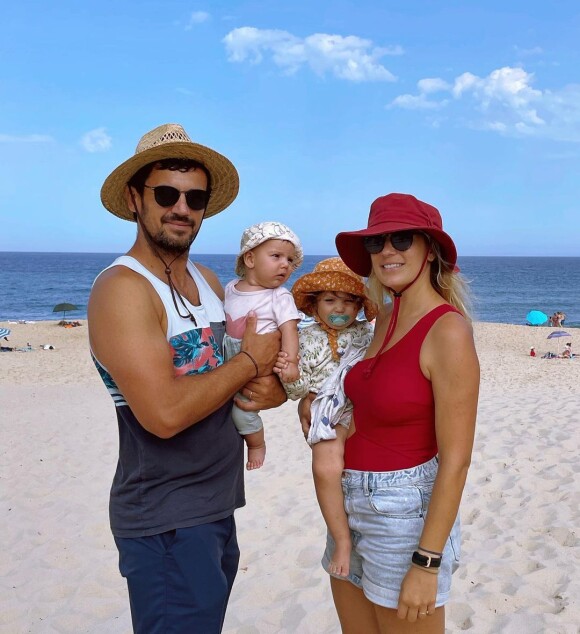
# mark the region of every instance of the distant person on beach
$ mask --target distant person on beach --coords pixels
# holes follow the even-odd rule
[[[329,564],[328,572],[342,576],[348,576],[351,547],[350,535],[344,505],[341,483],[343,467],[344,444],[351,417],[352,405],[344,395],[343,383],[346,373],[354,363],[362,358],[372,338],[373,327],[370,323],[377,315],[377,305],[366,297],[363,279],[348,268],[341,259],[334,257],[319,262],[311,273],[302,276],[293,284],[292,291],[298,309],[315,320],[313,324],[301,328],[299,335],[300,379],[289,384],[282,375],[283,384],[289,397],[294,400],[318,395],[312,406],[312,426],[303,430],[312,449],[312,465],[315,487],[321,511],[336,546]],[[357,316],[363,308],[366,320],[357,321]],[[279,369],[285,368],[286,360],[282,357]]]
[[[249,315],[239,354],[224,363],[222,348],[225,319],[222,288],[214,272],[187,259],[189,250],[205,219],[228,208],[238,193],[238,172],[229,160],[212,149],[192,142],[180,124],[165,124],[142,136],[134,155],[114,170],[106,179],[101,190],[101,201],[112,214],[136,223],[137,236],[132,247],[96,278],[89,300],[88,317],[91,350],[97,368],[115,403],[119,430],[119,456],[110,496],[110,523],[119,552],[120,573],[127,579],[134,632],[142,634],[161,632],[221,632],[228,599],[238,567],[239,555],[233,511],[244,505],[243,442],[232,422],[231,413],[234,395],[241,390],[250,401],[237,403],[240,408],[253,411],[280,405],[287,397],[273,370],[280,346],[280,332],[256,335],[256,315]]]
[[[572,350],[572,345],[570,341],[565,344],[565,348],[560,356],[562,357],[560,358],[571,358],[573,357]]]
[[[345,445],[343,490],[352,540],[350,571],[347,579],[331,576],[330,583],[343,633],[445,633],[445,605],[449,599],[451,575],[459,560],[459,506],[470,462],[474,437],[479,385],[479,367],[468,313],[466,288],[456,267],[456,248],[450,236],[443,231],[441,217],[437,209],[407,194],[390,194],[373,201],[366,230],[339,233],[335,241],[341,258],[357,274],[368,277],[369,296],[383,307],[377,318],[374,336],[364,359],[352,367],[345,380],[345,394],[353,402],[353,419]],[[322,564],[327,570],[334,546],[329,536]],[[308,402],[303,401],[301,412],[302,425],[309,421]],[[385,297],[391,297],[392,305],[384,307]]]
[[[529,355],[532,357],[534,357],[536,356],[536,352],[534,347],[532,346],[530,349]]]
[[[299,239],[291,229],[281,223],[268,221],[256,224],[244,230],[235,267],[238,277],[226,284],[224,307],[226,318],[226,333],[224,337],[224,353],[226,359],[234,358],[240,351],[248,314],[252,310],[257,316],[256,332],[260,334],[279,330],[281,334],[281,348],[289,361],[288,367],[281,376],[282,380],[290,381],[298,379],[298,323],[301,318],[290,291],[282,286],[303,261],[303,252]],[[232,417],[238,431],[243,437],[248,449],[247,470],[259,468],[264,464],[266,445],[262,420],[258,412],[243,410],[233,405]],[[243,395],[239,395],[240,400],[246,400]]]

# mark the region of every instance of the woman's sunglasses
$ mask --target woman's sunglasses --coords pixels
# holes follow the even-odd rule
[[[363,243],[366,250],[369,254],[377,254],[383,251],[387,239],[389,239],[392,247],[396,250],[402,252],[407,250],[412,246],[415,233],[414,231],[401,231],[396,233],[367,236],[363,238]]]
[[[198,211],[205,209],[209,200],[210,192],[205,190],[193,189],[185,191],[181,191],[174,187],[165,185],[155,186],[151,186],[145,185],[146,188],[153,190],[154,196],[156,203],[162,207],[170,207],[175,205],[180,198],[181,194],[185,194],[186,203],[191,210]]]

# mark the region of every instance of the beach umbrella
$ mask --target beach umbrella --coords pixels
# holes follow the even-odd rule
[[[561,330],[557,330],[550,333],[547,337],[547,339],[558,339],[558,353],[559,355],[560,347],[560,338],[565,337],[571,337],[571,334],[565,331]]]
[[[532,310],[526,315],[526,319],[529,324],[535,326],[545,324],[548,320],[548,316],[541,311],[537,310]]]
[[[0,328],[0,339],[8,336],[11,332],[11,330],[7,328]]]
[[[59,303],[53,308],[53,312],[63,312],[63,320],[65,319],[67,311],[71,311],[78,310],[78,307],[70,303]]]

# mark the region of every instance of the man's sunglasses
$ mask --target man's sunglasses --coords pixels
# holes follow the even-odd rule
[[[392,247],[396,250],[402,252],[407,250],[412,246],[415,233],[414,231],[401,231],[396,233],[367,236],[363,238],[363,243],[366,250],[369,254],[377,254],[383,251],[387,239],[389,239]]]
[[[162,207],[173,207],[178,201],[182,193],[185,194],[186,203],[191,210],[198,211],[205,209],[209,200],[210,192],[205,190],[195,189],[184,191],[179,190],[175,187],[163,185],[157,186],[151,186],[145,185],[146,188],[153,190],[154,196],[156,203]]]

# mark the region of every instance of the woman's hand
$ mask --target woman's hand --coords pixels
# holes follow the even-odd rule
[[[311,424],[311,402],[315,399],[316,395],[315,393],[310,393],[300,400],[298,407],[298,413],[303,434],[304,434],[305,440],[308,436]]]
[[[411,565],[401,585],[397,613],[399,619],[414,622],[426,618],[430,615],[434,614],[437,588],[438,575],[431,572],[422,570]]]

